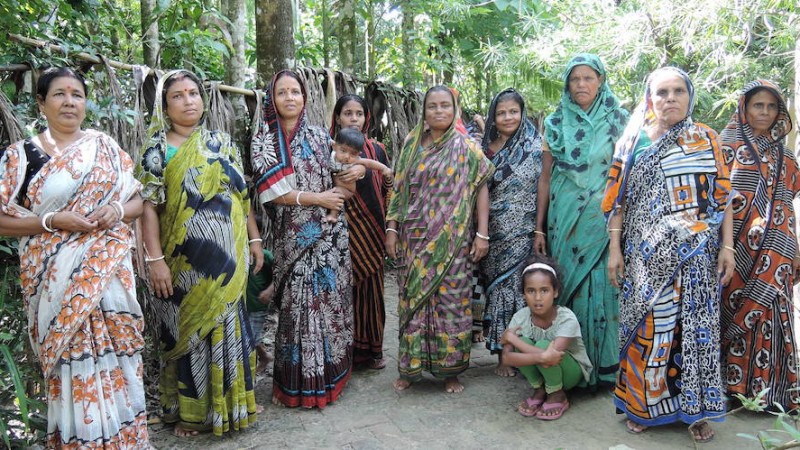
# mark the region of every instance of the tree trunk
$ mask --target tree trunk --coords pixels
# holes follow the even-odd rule
[[[356,26],[355,7],[354,0],[339,0],[339,33],[338,37],[339,45],[339,69],[350,74],[354,73],[355,48],[358,39],[356,33]]]
[[[330,67],[330,29],[329,6],[329,0],[322,0],[321,5],[322,10],[321,13],[322,42],[323,50],[323,67]]]
[[[295,68],[293,30],[293,9],[291,0],[256,0],[256,30],[257,64],[258,75],[264,85],[268,83],[274,73],[285,68]]]
[[[375,3],[372,1],[368,1],[368,6],[369,10],[366,21],[365,27],[366,29],[364,43],[365,48],[366,68],[367,78],[371,80],[375,79],[376,73],[376,56],[374,41],[376,38],[376,22],[374,19],[375,13]]]
[[[152,68],[159,68],[159,59],[160,47],[158,22],[154,14],[157,4],[157,0],[141,0],[140,6],[142,34],[143,56],[144,64]]]
[[[789,99],[790,103],[793,103],[793,109],[790,105],[789,109],[794,111],[793,123],[795,124],[788,138],[788,146],[796,153],[800,148],[800,133],[797,125],[800,121],[800,36],[799,34],[795,41],[794,62],[794,82],[793,99]]]
[[[402,3],[402,10],[403,16],[401,26],[401,45],[403,57],[404,68],[402,72],[402,81],[404,89],[414,89],[413,73],[415,66],[415,61],[413,49],[414,27],[414,20],[415,12],[412,4],[412,0],[404,0]]]
[[[247,22],[245,0],[223,0],[227,4],[224,11],[229,21],[230,37],[232,50],[228,59],[226,67],[226,82],[232,86],[244,88],[247,68],[245,57],[245,34],[247,30]],[[246,131],[248,120],[247,108],[243,96],[239,95],[229,96],[236,115],[236,130]]]

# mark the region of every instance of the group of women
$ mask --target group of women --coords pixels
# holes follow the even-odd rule
[[[564,70],[564,92],[556,111],[546,118],[543,137],[528,118],[523,97],[512,88],[499,93],[491,103],[481,143],[469,136],[460,122],[458,96],[446,86],[435,86],[424,94],[422,116],[394,160],[394,183],[358,165],[334,176],[329,169],[331,137],[346,126],[368,133],[370,115],[364,99],[349,94],[336,102],[330,131],[310,125],[305,116],[307,97],[303,81],[291,70],[277,73],[261,99],[263,118],[251,145],[254,189],[247,189],[240,153],[227,134],[205,128],[206,99],[200,79],[183,69],[165,74],[159,81],[151,124],[140,161],[133,162],[105,133],[82,129],[87,91],[83,78],[71,69],[47,69],[38,80],[37,101],[48,125],[43,133],[10,146],[0,160],[0,234],[20,237],[21,281],[28,308],[31,339],[48,385],[48,447],[148,446],[141,362],[143,319],[136,299],[130,249],[136,244],[131,222],[141,216],[145,260],[161,344],[160,398],[163,416],[180,437],[210,430],[218,434],[252,425],[260,408],[255,401],[255,344],[243,300],[248,273],[261,270],[264,243],[275,254],[274,283],[280,319],[275,341],[273,403],[319,409],[338,399],[356,364],[383,369],[383,292],[384,254],[396,259],[399,270],[399,343],[397,391],[407,389],[426,372],[444,380],[447,393],[465,389],[457,377],[468,367],[472,342],[472,272],[477,266],[486,281],[487,348],[500,354],[501,337],[515,312],[523,307],[519,266],[533,253],[552,253],[565,274],[558,302],[575,311],[593,368],[588,386],[614,385],[614,402],[633,434],[662,423],[722,419],[726,392],[752,397],[769,387],[764,400],[792,409],[799,405],[791,302],[793,284],[800,276],[793,200],[800,190],[798,163],[782,142],[793,126],[778,86],[762,80],[744,87],[736,113],[721,135],[692,119],[695,92],[690,78],[678,68],[660,68],[648,76],[643,103],[629,116],[610,89],[602,62],[595,55],[579,54]],[[274,242],[263,243],[250,206],[251,194],[266,205]],[[383,145],[367,138],[360,156],[389,164]],[[714,437],[705,421],[692,430],[700,441]],[[516,373],[500,359],[497,372],[507,377]],[[336,223],[324,220],[327,209],[342,211]]]

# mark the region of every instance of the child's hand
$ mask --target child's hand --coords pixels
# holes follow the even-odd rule
[[[549,367],[554,366],[560,364],[563,357],[564,352],[560,351],[555,348],[552,342],[545,351],[541,354],[542,362],[542,367]]]
[[[514,342],[517,342],[518,338],[518,334],[517,334],[521,327],[517,326],[518,327],[513,327],[506,329],[504,333],[501,335],[500,342],[503,345],[514,345]]]

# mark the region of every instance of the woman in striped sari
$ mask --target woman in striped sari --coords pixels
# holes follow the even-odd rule
[[[344,204],[349,231],[349,238],[353,275],[354,340],[353,345],[353,361],[355,365],[363,364],[372,369],[381,369],[385,367],[383,356],[383,336],[385,321],[384,296],[385,206],[392,184],[377,171],[369,171],[357,180],[353,174],[343,173],[337,177],[343,182],[355,183],[354,195]],[[358,95],[348,94],[339,98],[334,108],[331,136],[335,137],[340,128],[351,127],[359,130],[365,135],[365,144],[359,157],[377,160],[388,167],[389,163],[383,144],[367,137],[370,124],[370,114],[365,100]]]

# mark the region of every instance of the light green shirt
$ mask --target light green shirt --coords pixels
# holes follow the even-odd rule
[[[530,308],[525,307],[516,312],[509,323],[508,328],[515,327],[520,327],[518,334],[537,342],[541,340],[553,341],[558,337],[574,338],[567,352],[577,361],[580,366],[586,381],[588,381],[593,366],[589,359],[584,345],[578,320],[571,310],[563,306],[556,306],[556,317],[552,325],[545,330],[533,324]]]

